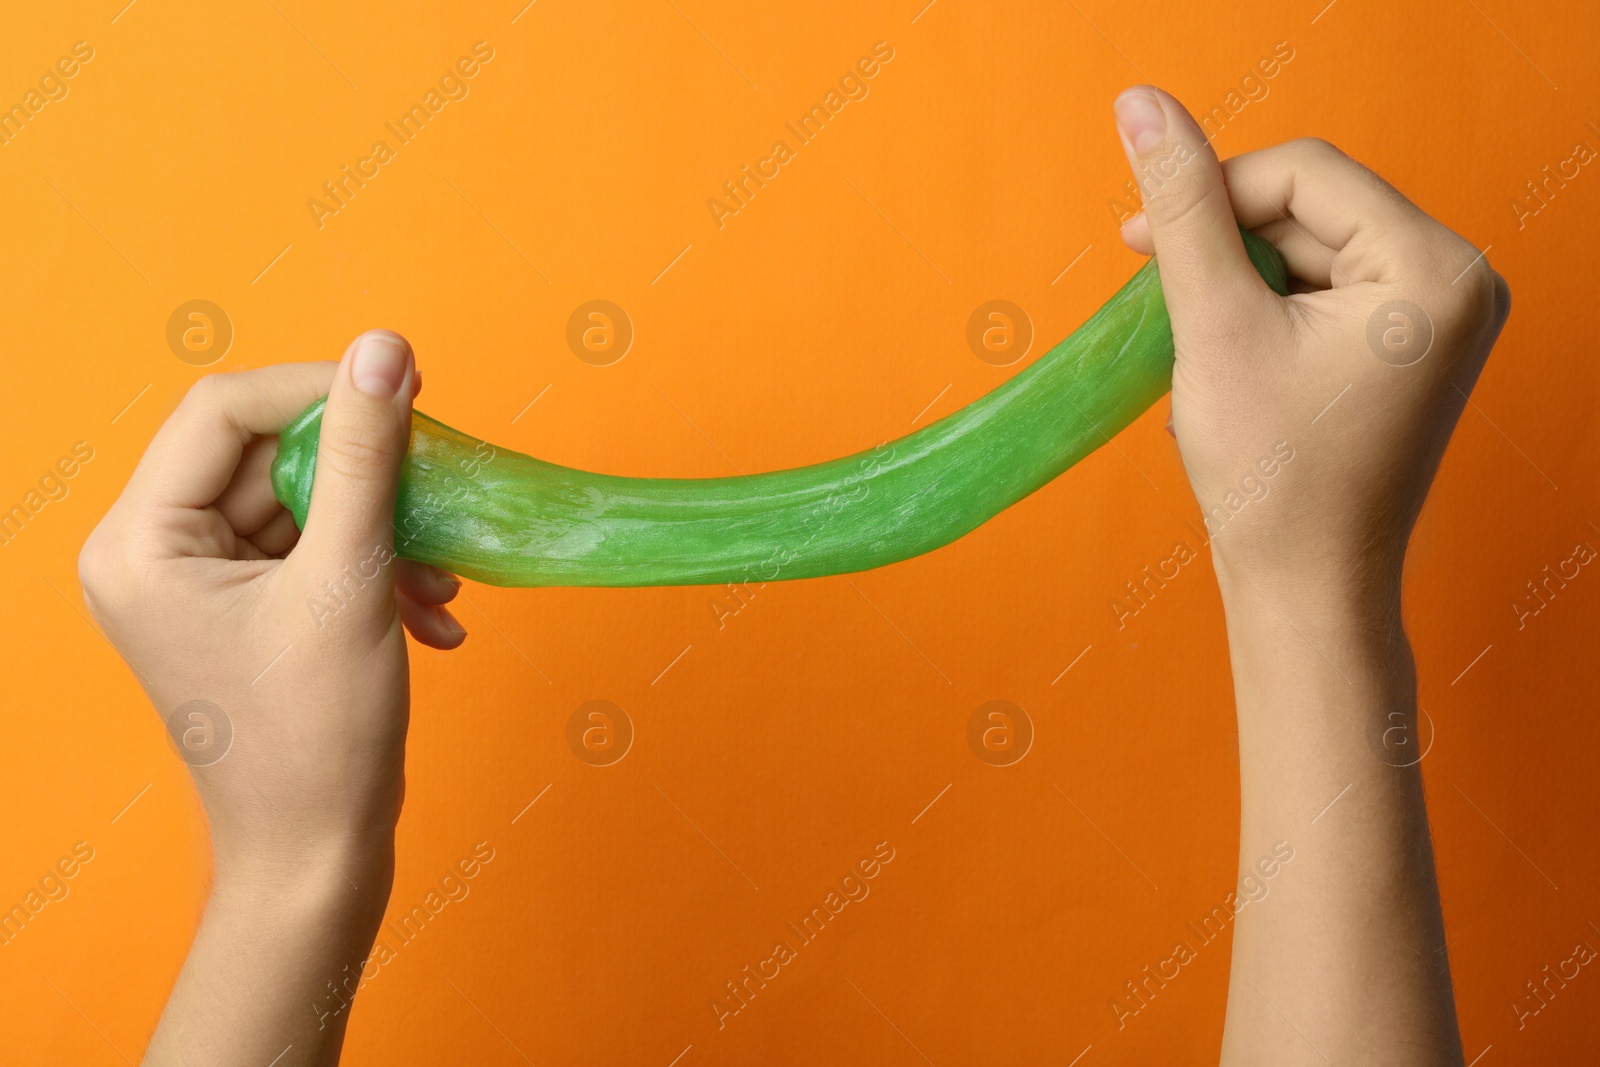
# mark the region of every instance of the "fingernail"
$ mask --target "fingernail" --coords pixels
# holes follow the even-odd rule
[[[467,632],[455,618],[447,611],[440,609],[441,622],[443,623],[446,630],[452,637],[464,637]]]
[[[375,334],[362,339],[351,363],[351,379],[357,390],[375,397],[390,398],[397,393],[404,379],[409,360],[407,348],[389,335]]]
[[[1145,155],[1162,143],[1165,138],[1167,127],[1166,118],[1158,99],[1146,89],[1129,89],[1119,96],[1114,105],[1114,112],[1123,135],[1128,144],[1136,155]]]

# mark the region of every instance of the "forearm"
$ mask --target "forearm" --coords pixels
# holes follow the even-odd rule
[[[281,863],[219,870],[202,922],[145,1057],[146,1067],[230,1063],[271,1063],[274,1067],[337,1064],[352,998],[384,909],[392,877],[392,852],[333,859],[312,854],[286,865]]]
[[[1460,1065],[1461,1057],[1417,749],[1432,733],[1417,729],[1415,666],[1399,622],[1399,584],[1384,582],[1376,592],[1353,592],[1350,583],[1262,587],[1219,564],[1236,689],[1241,770],[1241,877],[1247,873],[1280,841],[1293,849],[1293,858],[1267,885],[1268,893],[1238,912],[1222,1063],[1227,1064],[1351,1064]]]

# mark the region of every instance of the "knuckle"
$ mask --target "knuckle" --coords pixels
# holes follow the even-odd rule
[[[1491,268],[1490,273],[1492,281],[1494,316],[1494,322],[1497,328],[1505,323],[1511,310],[1511,292],[1508,281],[1496,271]]]
[[[1298,153],[1310,159],[1328,160],[1333,159],[1350,159],[1344,152],[1328,140],[1318,137],[1301,137],[1290,142],[1291,147]]]
[[[1420,235],[1407,245],[1407,273],[1416,283],[1408,286],[1418,303],[1425,308],[1448,351],[1464,353],[1496,337],[1510,310],[1510,285],[1493,269],[1473,245],[1444,229],[1441,235]]]
[[[1153,207],[1158,213],[1168,209],[1168,205],[1193,199],[1208,185],[1219,185],[1220,181],[1206,182],[1205,168],[1193,166],[1205,158],[1203,151],[1193,148],[1185,141],[1175,141],[1166,151],[1140,162],[1137,182],[1148,213]]]
[[[116,536],[103,523],[91,533],[80,551],[77,563],[78,576],[85,602],[95,616],[102,618],[119,612],[128,599],[125,594],[128,585],[126,559]]]
[[[1455,288],[1461,290],[1457,300],[1456,311],[1464,317],[1473,320],[1475,324],[1484,317],[1480,312],[1493,310],[1495,302],[1494,272],[1481,259],[1468,269]]]
[[[104,586],[107,577],[108,563],[105,551],[99,538],[98,527],[85,542],[78,555],[77,568],[80,585],[87,596],[98,593]]]
[[[1365,188],[1394,219],[1407,212],[1416,212],[1415,206],[1398,190],[1380,175],[1369,167],[1326,139],[1306,136],[1289,143],[1298,155],[1302,168],[1324,170],[1354,179],[1353,190]]]
[[[206,420],[214,419],[229,408],[231,399],[236,395],[236,373],[216,373],[203,376],[190,386],[178,408],[192,419]]]
[[[1226,188],[1218,182],[1207,182],[1198,178],[1169,182],[1159,193],[1146,198],[1145,208],[1152,225],[1177,230],[1185,228],[1196,215],[1208,210],[1227,210],[1231,215],[1231,206],[1227,204]],[[1222,207],[1217,207],[1213,203],[1219,196],[1223,201]]]
[[[1486,329],[1498,330],[1509,310],[1510,294],[1506,280],[1480,259],[1453,288],[1462,291],[1456,296],[1452,310],[1464,330],[1479,331]]]
[[[186,394],[183,403],[188,406],[211,407],[219,403],[229,386],[227,379],[231,376],[221,373],[204,375],[192,385]]]
[[[393,464],[393,458],[379,433],[364,427],[342,427],[335,432],[325,433],[319,447],[322,461],[338,474],[353,481],[368,481],[384,476]]]

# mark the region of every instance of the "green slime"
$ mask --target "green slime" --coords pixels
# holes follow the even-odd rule
[[[747,476],[694,479],[633,478],[592,473],[500,449],[415,411],[396,502],[394,552],[478,581],[499,586],[638,586],[762,582],[858,572],[907,559],[946,545],[1040,488],[1107,441],[1169,390],[1175,350],[1156,263],[1152,259],[1075,332],[1013,378],[958,411],[893,442],[826,463]],[[324,400],[318,400],[282,431],[271,474],[274,492],[303,530],[309,508]],[[1251,261],[1275,292],[1286,292],[1285,262],[1269,243],[1241,230]]]

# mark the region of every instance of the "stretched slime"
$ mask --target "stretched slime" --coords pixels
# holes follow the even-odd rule
[[[415,411],[396,502],[394,552],[488,584],[503,586],[634,586],[761,582],[856,572],[903,560],[949,544],[1052,480],[1125,427],[1170,388],[1175,347],[1154,259],[1073,333],[1013,378],[956,412],[893,442],[829,462],[748,476],[695,479],[634,478],[586,472],[500,449]],[[281,433],[271,475],[275,494],[304,529],[310,500],[324,400],[316,401]],[[1265,241],[1241,230],[1250,259],[1273,290],[1286,292],[1286,270],[1280,254]]]

